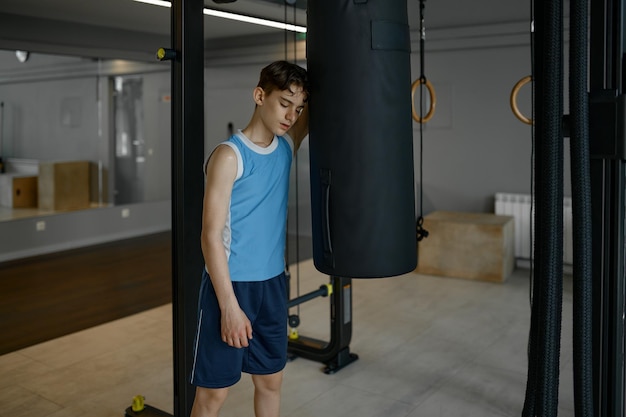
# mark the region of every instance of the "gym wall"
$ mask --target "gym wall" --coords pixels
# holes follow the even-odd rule
[[[530,192],[530,127],[514,118],[509,106],[509,95],[514,83],[530,72],[530,54],[527,21],[461,28],[429,30],[426,45],[426,74],[437,92],[437,109],[432,119],[424,125],[424,156],[423,177],[425,214],[434,210],[450,210],[488,212],[493,211],[493,197],[496,192]],[[208,59],[205,74],[205,154],[227,135],[227,122],[233,122],[235,128],[243,127],[252,112],[251,90],[256,82],[260,68],[269,61],[283,57],[283,44],[276,43],[272,48],[268,47],[248,55],[249,49],[213,60]],[[14,70],[2,67],[8,59],[0,59],[0,100],[7,101],[8,90],[21,91],[23,102],[44,102],[60,92],[59,88],[74,92],[84,91],[85,113],[84,123],[96,123],[91,114],[96,87],[83,89],[80,84],[69,86],[66,80],[58,88],[45,92],[51,83],[40,81],[35,88],[19,88],[9,77]],[[28,108],[28,116],[12,126],[9,139],[20,143],[12,149],[20,149],[11,157],[30,158],[42,147],[48,147],[62,139],[48,136],[45,143],[22,136],[30,128],[25,124],[52,118],[58,122],[59,114],[44,106],[25,104],[21,114]],[[299,235],[311,237],[310,214],[310,196],[308,186],[308,145],[305,141],[298,157],[298,202],[292,192],[289,211],[295,212],[296,203],[299,208]],[[61,232],[52,239],[42,240],[34,233],[26,248],[15,248],[10,240],[4,240],[8,246],[0,246],[0,252],[9,259],[11,254],[45,252],[55,247],[54,243],[67,245],[84,243],[84,237],[72,236],[70,242]],[[415,28],[411,28],[411,63],[413,80],[419,76],[419,38]],[[30,234],[34,220],[10,226],[0,221],[0,235]],[[419,160],[418,156],[419,124],[413,123],[416,186],[418,186]],[[523,112],[530,112],[530,95],[528,86],[520,93],[519,104]],[[169,90],[169,78],[165,76],[150,87],[156,95]],[[102,156],[108,151],[93,137],[82,144]],[[157,119],[158,109],[156,99],[145,103],[146,119]],[[569,168],[565,164],[566,189],[564,194],[569,195]],[[134,228],[130,225],[129,232],[146,233],[146,226]],[[295,234],[295,222],[291,219],[288,232]],[[305,65],[303,48],[299,49],[300,64]],[[13,60],[12,51],[0,51],[0,57],[11,54]],[[170,218],[158,220],[167,227]],[[68,228],[72,225],[71,214],[67,222]],[[92,131],[97,131],[96,125],[87,127]],[[101,221],[109,221],[105,215]]]

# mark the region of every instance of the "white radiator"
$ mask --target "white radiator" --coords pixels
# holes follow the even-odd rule
[[[506,215],[514,217],[515,227],[515,255],[517,259],[522,259],[526,260],[530,259],[533,252],[531,236],[535,236],[533,228],[534,208],[534,204],[532,208],[533,212],[531,214],[531,199],[530,195],[524,194],[496,193],[495,200],[495,214]],[[569,265],[573,264],[573,244],[572,221],[572,203],[570,197],[565,197],[563,204],[563,223],[564,227],[563,234],[563,263]]]

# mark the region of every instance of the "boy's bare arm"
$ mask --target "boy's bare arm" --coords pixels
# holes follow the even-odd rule
[[[305,105],[300,115],[296,121],[291,127],[288,132],[289,136],[293,139],[294,145],[294,153],[298,150],[302,142],[309,133],[309,115],[308,104]]]
[[[207,179],[205,189],[203,205],[201,244],[205,263],[216,294],[222,315],[222,340],[231,346],[236,347],[248,346],[248,339],[252,339],[252,330],[250,322],[241,309],[234,293],[229,273],[227,257],[222,239],[222,235],[227,218],[231,194],[237,171],[237,160],[234,151],[225,144],[217,147],[211,156],[207,165]]]

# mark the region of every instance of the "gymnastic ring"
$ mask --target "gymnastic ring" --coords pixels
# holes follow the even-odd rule
[[[521,121],[526,124],[533,125],[533,120],[523,115],[520,111],[517,104],[517,97],[520,89],[526,84],[532,81],[532,76],[526,76],[519,80],[514,86],[511,93],[510,100],[510,105],[513,112],[516,117]]]
[[[433,87],[431,83],[426,78],[420,77],[413,82],[411,88],[412,111],[412,115],[413,119],[418,123],[424,123],[430,120],[434,114],[435,109],[436,105],[436,95]],[[414,99],[415,91],[424,81],[430,96],[430,108],[427,114],[422,118],[416,113],[414,103]]]

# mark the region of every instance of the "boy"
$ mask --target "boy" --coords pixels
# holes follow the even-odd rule
[[[277,61],[264,68],[253,94],[255,109],[247,126],[216,147],[205,165],[206,179],[203,210],[201,243],[205,264],[200,291],[198,318],[191,383],[197,386],[191,417],[216,417],[226,398],[229,388],[240,379],[242,371],[251,374],[255,389],[254,408],[256,417],[279,417],[280,391],[287,350],[287,301],[284,257],[289,179],[292,156],[308,132],[308,122],[305,108],[308,97],[308,78],[304,68],[284,61]]]

